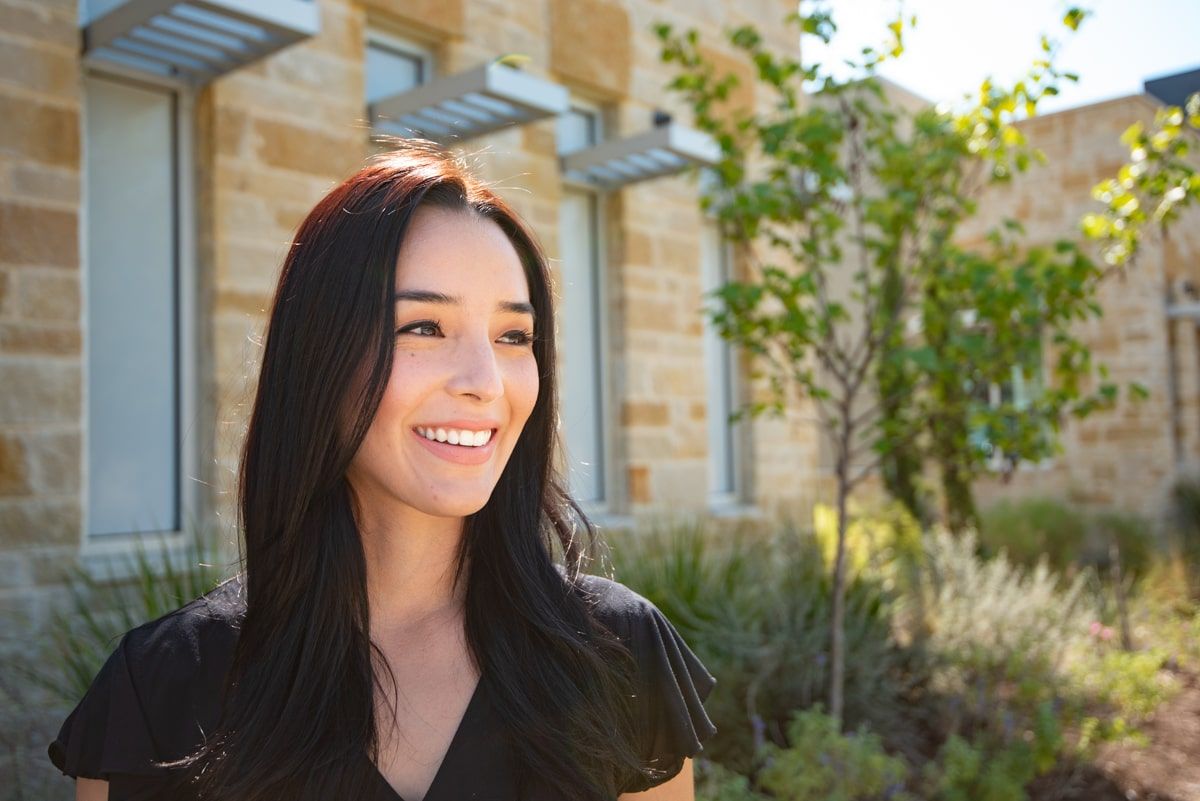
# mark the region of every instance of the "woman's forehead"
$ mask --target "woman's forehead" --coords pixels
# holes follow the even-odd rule
[[[408,289],[447,291],[463,297],[500,292],[511,296],[504,299],[527,300],[529,292],[523,266],[514,246],[497,223],[470,211],[432,207],[417,209],[411,221],[399,254],[396,275],[396,291]]]

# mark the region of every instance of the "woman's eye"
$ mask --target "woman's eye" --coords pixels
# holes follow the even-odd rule
[[[504,334],[502,338],[509,338],[512,340],[507,344],[522,345],[527,345],[533,343],[534,337],[533,332],[522,330],[515,330]]]
[[[422,321],[414,323],[400,329],[397,333],[415,333],[425,331],[430,331],[431,333],[420,335],[425,336],[433,336],[440,332],[440,324],[436,321]]]

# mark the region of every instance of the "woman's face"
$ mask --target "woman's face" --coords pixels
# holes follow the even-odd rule
[[[497,224],[470,212],[423,207],[415,212],[399,254],[396,275],[394,362],[385,395],[362,444],[346,474],[364,506],[392,516],[400,505],[436,517],[463,517],[482,509],[497,483],[537,399],[540,378],[531,342],[535,324],[526,278],[516,250]]]

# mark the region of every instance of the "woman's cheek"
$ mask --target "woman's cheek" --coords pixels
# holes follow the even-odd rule
[[[528,417],[536,403],[540,387],[539,369],[535,358],[530,357],[522,361],[516,384],[517,388],[514,393],[521,397],[520,405],[523,416]]]

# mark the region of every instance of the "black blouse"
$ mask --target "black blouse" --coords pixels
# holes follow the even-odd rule
[[[176,760],[195,750],[217,723],[222,685],[230,666],[245,603],[240,576],[169,614],[126,632],[48,749],[50,759],[65,775],[108,780],[110,801],[144,801],[178,797],[169,787],[178,772],[153,766],[152,762]],[[594,614],[628,646],[638,663],[642,717],[651,766],[667,772],[655,782],[623,787],[622,792],[639,792],[679,774],[685,757],[694,756],[716,729],[702,705],[717,682],[654,603],[622,584],[599,576],[582,576],[580,585],[594,600]],[[517,764],[481,678],[424,801],[517,801]],[[368,801],[404,801],[372,765],[377,788]]]

